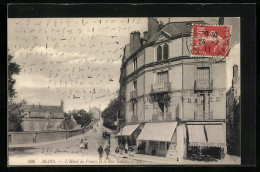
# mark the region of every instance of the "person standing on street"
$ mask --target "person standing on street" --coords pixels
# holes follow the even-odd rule
[[[116,156],[117,160],[119,156],[119,148],[117,146],[115,150]]]
[[[81,150],[85,148],[85,146],[83,140],[84,139],[81,139],[80,146],[80,148]]]
[[[86,138],[85,137],[84,143],[85,149],[88,149],[88,143]]]
[[[98,149],[99,157],[101,159],[103,155],[103,149],[101,145]]]
[[[108,145],[105,150],[106,154],[106,159],[108,159],[110,151],[110,147]]]

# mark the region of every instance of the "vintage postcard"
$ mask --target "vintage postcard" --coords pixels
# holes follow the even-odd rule
[[[154,17],[60,18],[8,18],[8,166],[17,166],[102,165],[207,165],[241,164],[240,151],[240,33],[240,17]]]

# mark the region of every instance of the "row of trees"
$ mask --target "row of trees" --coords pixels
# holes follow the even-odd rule
[[[61,127],[64,129],[69,129],[67,130],[74,129],[76,125],[80,125],[81,128],[88,125],[94,120],[95,120],[95,117],[100,114],[100,110],[96,107],[92,107],[89,112],[87,112],[83,109],[79,110],[68,111],[70,112],[64,114],[65,119],[63,121]]]
[[[117,115],[118,111],[120,111],[123,107],[124,105],[120,98],[118,98],[120,97],[116,98],[110,101],[110,102],[107,108],[104,109],[102,113],[103,123],[104,126],[113,130],[117,128],[116,127],[114,123],[117,119]]]
[[[27,101],[23,100],[19,102],[15,102],[14,100],[16,93],[15,88],[14,90],[14,85],[16,81],[13,77],[14,75],[18,75],[19,74],[21,69],[19,65],[12,61],[13,57],[14,56],[8,55],[8,131],[21,131],[23,130],[22,125],[22,117],[23,119],[21,108],[20,110],[21,106],[22,106],[26,104],[26,102]]]

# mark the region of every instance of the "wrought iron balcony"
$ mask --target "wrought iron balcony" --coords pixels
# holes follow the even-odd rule
[[[213,80],[195,80],[194,83],[194,91],[212,91],[213,87]]]
[[[152,84],[151,89],[151,93],[167,92],[171,91],[171,82],[165,82],[161,83],[156,83]]]
[[[131,100],[137,98],[137,90],[133,90],[135,91],[130,92],[130,98]]]
[[[213,119],[213,112],[212,111],[207,113],[199,112],[194,111],[194,119]]]

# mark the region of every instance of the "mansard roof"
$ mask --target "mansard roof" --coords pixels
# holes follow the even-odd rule
[[[192,25],[193,24],[207,24],[203,21],[189,21],[185,22],[172,22],[168,23],[162,27],[162,29],[158,31],[158,33],[154,35],[149,39],[147,43],[150,43],[156,41],[156,40],[162,33],[168,35],[170,37],[171,37],[182,34],[187,34],[191,33]]]

